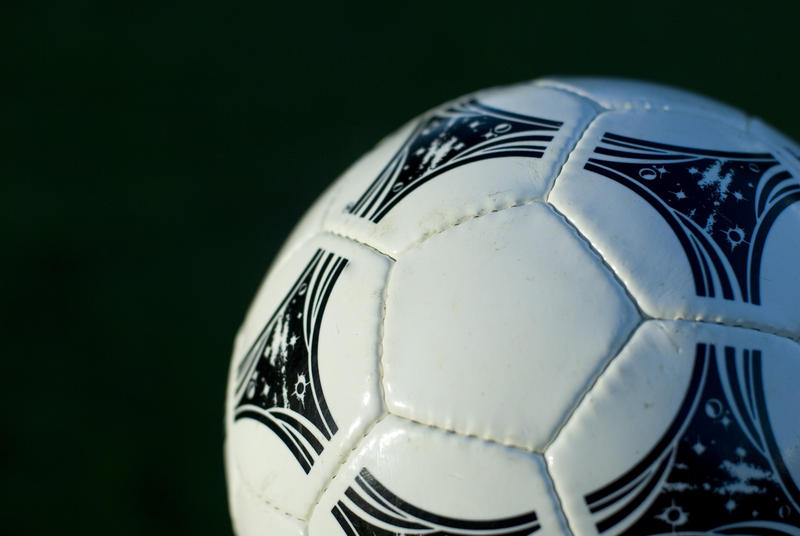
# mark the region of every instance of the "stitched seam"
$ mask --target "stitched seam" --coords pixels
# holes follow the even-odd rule
[[[596,258],[604,270],[624,293],[628,302],[634,307],[639,321],[629,331],[596,374],[588,379],[588,383],[585,389],[579,394],[575,403],[569,410],[543,448],[544,452],[553,443],[570,420],[588,394],[593,390],[599,379],[625,347],[638,329],[648,317],[628,287],[602,255],[585,235],[580,231],[576,225],[553,205],[546,201],[546,206],[573,232],[577,239],[586,246],[590,254]],[[574,145],[569,152],[561,168],[553,181],[551,188],[544,199],[549,200],[550,195],[565,166],[589,128],[605,110],[601,110],[587,123],[581,134],[577,137]],[[566,513],[562,511],[562,512],[566,519]]]
[[[425,233],[416,240],[403,249],[396,257],[356,238],[352,234],[328,229],[325,233],[349,240],[365,246],[394,261],[398,260],[408,251],[420,245],[435,236],[443,233],[461,225],[469,221],[510,209],[537,203],[544,203],[543,199],[539,197],[534,197],[511,202],[497,207],[483,209],[475,213],[464,216],[455,220],[441,228]]]
[[[351,449],[344,454],[339,463],[317,494],[316,498],[309,508],[306,521],[310,521],[315,511],[331,484],[356,450],[360,447],[364,440],[378,424],[382,422],[390,413],[385,411],[375,419],[365,430],[361,437],[355,441]]]
[[[567,162],[588,128],[600,114],[608,110],[597,102],[583,95],[565,88],[547,86],[542,84],[540,86],[575,97],[591,103],[596,113],[576,136],[572,145],[566,152],[559,166],[553,174],[553,179],[545,191],[541,196],[529,197],[492,207],[484,208],[474,213],[457,218],[444,226],[435,230],[424,233],[417,239],[409,244],[395,257],[373,245],[363,242],[350,233],[335,230],[331,228],[324,228],[324,232],[354,241],[368,247],[393,260],[397,260],[406,252],[420,245],[428,239],[474,219],[505,210],[531,204],[538,201],[546,201],[556,181]]]
[[[554,212],[556,216],[560,217],[565,224],[589,250],[590,254],[596,258],[607,273],[609,273],[614,281],[623,291],[630,302],[635,308],[640,318],[653,318],[644,311],[638,301],[622,279],[592,243],[566,215],[557,209],[554,205],[547,203],[547,206]]]
[[[639,316],[643,320],[686,321],[719,325],[729,327],[749,329],[791,340],[800,343],[800,335],[784,330],[774,329],[743,320],[739,321],[728,321],[721,319],[705,318],[701,315],[689,316],[664,316],[652,315],[644,311],[635,296],[619,275],[590,241],[568,217],[551,204],[547,203],[548,207],[552,209],[577,235],[587,246],[593,254],[601,263],[608,273],[610,273],[615,281],[623,290],[630,301],[635,307]]]
[[[386,322],[388,301],[389,285],[393,269],[396,265],[396,261],[388,269],[385,283],[383,289],[379,338],[378,355],[378,381],[381,399],[381,403],[384,408],[388,408],[387,399],[384,382],[385,375],[384,366],[385,344]]]
[[[559,168],[554,175],[552,181],[544,195],[543,198],[548,203],[550,195],[563,171],[563,170],[589,128],[605,110],[600,110],[589,120],[581,131],[576,137],[574,142],[567,152]]]
[[[396,261],[397,259],[388,253],[379,249],[375,246],[362,241],[347,233],[326,229],[320,234],[338,237],[365,247],[382,256],[392,261]]]
[[[597,119],[601,114],[610,111],[597,101],[568,88],[557,87],[541,83],[537,86],[543,87],[569,95],[591,103],[595,110],[595,114],[589,119],[575,138],[575,140],[567,152],[558,169],[553,175],[553,179],[544,194],[543,199],[547,202],[550,198],[550,194],[556,186],[556,182],[560,176],[570,158],[577,148],[589,128]]]
[[[739,322],[727,322],[723,320],[705,319],[699,316],[695,317],[678,316],[670,317],[648,316],[647,320],[673,321],[696,323],[751,330],[791,341],[796,343],[800,343],[800,336],[787,331],[781,331],[761,326],[743,321]]]
[[[458,430],[433,423],[423,421],[416,418],[395,413],[389,410],[388,414],[398,419],[444,432],[456,435],[460,437],[475,439],[504,447],[522,451],[532,454],[543,455],[543,451],[522,445],[490,437],[487,435],[482,435],[475,433],[466,433]]]
[[[572,419],[578,409],[591,391],[593,391],[600,379],[606,372],[611,365],[627,346],[635,334],[639,329],[647,320],[640,317],[636,325],[632,327],[614,351],[610,352],[610,356],[594,376],[589,378],[586,387],[578,394],[576,402],[569,410],[543,448],[543,452],[547,451],[560,435],[563,430]]]
[[[402,257],[402,254],[420,245],[429,239],[452,229],[470,221],[510,209],[530,205],[536,203],[543,203],[543,199],[537,196],[532,198],[527,198],[517,201],[513,201],[504,205],[491,208],[486,208],[472,214],[454,220],[447,226],[436,230],[425,233],[418,239],[405,248],[398,257]]]
[[[534,80],[534,86],[548,89],[564,93],[590,102],[597,110],[598,114],[603,112],[612,110],[596,100],[590,97],[589,94],[578,89],[556,81],[545,78],[544,80]]]
[[[570,219],[553,205],[548,202],[546,204],[556,216],[560,218],[564,223],[585,246],[589,252],[600,264],[605,273],[609,274],[616,285],[622,290],[628,301],[634,308],[638,321],[630,330],[600,369],[594,376],[589,378],[587,386],[578,396],[576,402],[567,413],[543,448],[544,452],[557,439],[564,428],[571,419],[583,401],[594,388],[599,379],[611,364],[627,345],[640,326],[651,317],[646,314],[636,298],[618,274],[591,242]],[[600,114],[598,114],[585,128],[581,138],[588,128]],[[577,148],[580,139],[574,144]],[[554,181],[554,186],[558,177]]]
[[[545,473],[547,477],[550,490],[552,494],[552,499],[564,525],[570,535],[576,534],[572,527],[564,509],[562,500],[555,486],[555,480],[550,470],[546,457],[543,456],[543,461]]]
[[[687,321],[719,325],[729,327],[749,329],[791,340],[800,343],[800,335],[795,334],[788,330],[784,331],[763,326],[745,320],[737,321],[728,321],[721,319],[705,318],[701,315],[689,316],[664,316],[652,315],[645,312],[632,292],[619,275],[590,241],[568,217],[551,204],[547,203],[547,206],[563,219],[566,225],[568,225],[587,246],[593,254],[601,263],[607,272],[611,274],[616,283],[622,288],[628,298],[635,307],[639,316],[643,320]]]
[[[590,251],[601,263],[612,276],[625,293],[638,312],[640,319],[646,316],[636,299],[621,279],[587,237],[579,230],[577,226],[553,205],[549,203],[549,198],[551,193],[562,173],[564,168],[585,135],[589,128],[605,110],[602,106],[597,114],[591,119],[587,123],[582,131],[576,138],[574,144],[567,154],[553,180],[550,188],[544,197],[545,203],[555,214],[561,218],[568,227],[577,235],[578,239],[585,243],[589,247]],[[580,97],[578,93],[565,89],[558,89],[567,93],[574,94]],[[583,98],[600,105],[587,97],[581,97]]]

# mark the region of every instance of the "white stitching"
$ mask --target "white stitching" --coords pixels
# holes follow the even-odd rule
[[[532,448],[505,440],[494,438],[487,435],[480,435],[476,433],[467,433],[463,432],[436,424],[423,421],[416,418],[398,414],[388,411],[387,413],[397,419],[413,423],[417,425],[423,426],[443,432],[453,434],[465,438],[475,439],[504,447],[522,451],[533,454],[539,455],[543,455],[543,452]]]
[[[418,246],[432,237],[447,231],[468,221],[508,209],[531,204],[535,202],[545,202],[567,162],[588,128],[597,118],[601,114],[608,110],[594,100],[568,89],[541,85],[543,87],[575,97],[593,104],[595,109],[595,115],[589,119],[584,127],[575,137],[574,144],[566,152],[557,169],[553,174],[553,178],[543,194],[535,197],[529,197],[492,207],[483,208],[474,213],[457,218],[441,227],[432,231],[426,232],[405,247],[396,257],[360,240],[353,235],[344,231],[338,231],[330,228],[331,222],[326,221],[323,225],[323,231],[330,234],[351,240],[366,246],[395,261],[408,251]]]
[[[574,144],[569,148],[561,165],[555,174],[550,185],[544,194],[543,198],[546,203],[549,199],[550,195],[570,158],[573,154],[589,128],[605,110],[601,110],[594,115],[587,123],[575,139]]]
[[[649,315],[646,314],[636,298],[618,274],[595,247],[586,235],[583,234],[577,226],[567,216],[557,209],[554,205],[547,203],[547,207],[558,217],[562,220],[565,225],[576,235],[576,238],[586,245],[592,255],[599,261],[601,265],[611,276],[614,281],[623,291],[630,302],[635,308],[640,318],[649,318]]]
[[[570,421],[590,392],[593,391],[600,379],[610,367],[611,365],[627,346],[635,334],[647,320],[640,317],[636,325],[632,327],[614,351],[610,352],[610,356],[595,375],[587,379],[587,387],[578,394],[576,402],[568,411],[550,438],[545,444],[543,448],[544,453],[553,444]]]
[[[341,461],[321,488],[318,493],[314,501],[309,508],[306,521],[310,521],[314,512],[331,484],[348,461],[353,453],[359,448],[364,440],[378,424],[382,422],[389,414],[385,411],[375,419],[365,430],[361,437],[355,441],[351,449],[343,455]]]
[[[744,329],[750,330],[789,340],[796,343],[800,343],[800,335],[796,335],[791,333],[765,327],[752,323],[747,323],[743,320],[736,322],[729,322],[719,319],[709,319],[698,316],[693,318],[680,316],[670,317],[647,316],[646,319],[652,320],[689,322],[703,324],[716,325],[724,327]]]
[[[610,111],[613,109],[603,105],[602,103],[589,96],[590,95],[580,89],[552,79],[545,78],[533,81],[534,87],[544,88],[574,96],[590,102],[597,110],[598,114],[604,111]]]
[[[552,493],[553,499],[555,503],[557,511],[561,514],[561,520],[570,535],[574,535],[575,533],[570,523],[570,520],[565,511],[562,500],[555,486],[555,479],[551,473],[549,465],[545,456],[542,456],[545,473],[547,477],[550,490]]]
[[[474,213],[463,216],[452,221],[437,229],[424,233],[417,239],[409,244],[395,257],[386,252],[379,249],[375,246],[361,241],[349,233],[330,229],[326,230],[325,233],[343,238],[360,244],[366,246],[384,256],[396,261],[410,250],[420,245],[433,237],[472,220],[509,209],[515,208],[539,202],[544,202],[540,196],[533,198],[526,198],[519,201],[514,201],[495,207],[482,209]]]
[[[350,235],[331,230],[324,230],[316,235],[315,237],[326,235],[338,237],[365,247],[382,256],[394,262],[394,261],[398,260],[388,253],[380,250],[376,247],[360,240]]]
[[[378,381],[381,398],[381,403],[385,409],[387,406],[387,400],[384,383],[384,373],[385,335],[385,331],[388,301],[389,284],[392,272],[397,263],[393,263],[388,269],[385,283],[383,291],[381,312],[380,331],[380,337],[378,352]]]

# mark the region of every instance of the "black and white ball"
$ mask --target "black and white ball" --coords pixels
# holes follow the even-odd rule
[[[653,534],[800,535],[800,147],[762,122],[707,98],[657,85],[613,79],[546,79],[480,92],[448,103],[408,123],[353,165],[310,209],[275,260],[237,335],[227,393],[225,453],[232,519],[239,536],[424,535],[649,535]]]

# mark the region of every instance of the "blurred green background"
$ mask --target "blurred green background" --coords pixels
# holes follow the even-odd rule
[[[797,18],[778,4],[758,3],[747,11],[735,5],[597,2],[462,3],[445,4],[173,3],[11,3],[0,8],[0,174],[3,420],[1,441],[0,534],[230,534],[221,457],[223,393],[233,335],[257,286],[279,245],[307,206],[350,162],[407,119],[438,103],[475,89],[550,74],[596,74],[638,77],[685,87],[742,107],[799,138]]]

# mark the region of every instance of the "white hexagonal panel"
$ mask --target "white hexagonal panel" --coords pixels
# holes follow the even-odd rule
[[[571,220],[623,280],[647,314],[657,318],[699,319],[752,326],[796,336],[800,334],[800,287],[797,283],[797,267],[800,263],[800,182],[783,158],[772,153],[770,147],[744,131],[700,116],[671,112],[631,111],[602,113],[587,130],[557,180],[548,200]]]
[[[543,197],[579,134],[596,112],[594,105],[579,97],[557,90],[522,84],[515,86],[485,91],[462,98],[433,111],[408,125],[385,141],[347,172],[325,225],[326,229],[355,238],[395,257],[421,238],[471,216]]]
[[[387,407],[395,414],[448,429],[530,449],[542,449],[589,382],[613,354],[639,319],[632,304],[586,246],[551,208],[540,202],[478,217],[432,237],[405,254],[393,267],[388,285],[383,366]]]
[[[641,81],[613,78],[567,77],[553,77],[538,80],[535,84],[547,87],[552,87],[573,92],[596,102],[604,108],[615,110],[652,110],[677,111],[704,116],[725,122],[737,128],[745,128],[748,116],[742,111],[710,98],[673,87]]]
[[[507,534],[568,535],[557,506],[541,457],[534,454],[450,433],[389,416],[378,423],[343,467],[323,495],[310,520],[309,536],[325,536],[367,534],[454,534],[490,536]]]
[[[259,496],[292,515],[301,518],[305,516],[316,494],[366,427],[382,410],[378,370],[379,344],[383,303],[382,298],[390,261],[368,248],[337,237],[319,236],[297,250],[271,274],[258,294],[238,335],[228,389],[227,428],[230,461],[246,480],[246,485]]]
[[[571,529],[577,534],[796,534],[800,521],[800,423],[797,412],[800,405],[800,346],[786,338],[746,329],[691,322],[647,321],[601,376],[546,453],[547,462]]]

